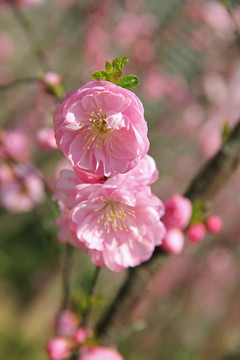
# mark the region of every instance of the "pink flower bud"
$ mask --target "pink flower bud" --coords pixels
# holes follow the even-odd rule
[[[98,346],[93,346],[89,347],[83,347],[81,351],[81,356],[77,359],[80,360],[123,360],[122,356],[114,349]]]
[[[54,130],[50,128],[42,128],[37,131],[35,139],[37,144],[41,149],[50,150],[57,149],[56,141],[55,138],[54,134]]]
[[[47,72],[44,74],[43,81],[48,85],[53,85],[51,86],[59,85],[61,81],[61,79],[60,75],[54,72]]]
[[[174,254],[178,254],[182,252],[184,245],[184,236],[181,230],[177,229],[169,229],[171,230],[167,231],[166,236],[164,237],[162,245],[165,250],[170,253]]]
[[[83,343],[86,340],[87,336],[87,331],[83,328],[79,328],[76,333],[74,337],[75,341],[79,343]]]
[[[208,217],[206,221],[206,227],[208,231],[214,234],[221,232],[223,224],[222,225],[222,220],[219,216],[215,215],[212,215]]]
[[[199,242],[203,239],[206,233],[206,229],[204,224],[200,223],[192,225],[187,229],[187,234],[190,241],[194,243],[198,243]]]
[[[19,129],[13,129],[2,133],[1,136],[3,150],[5,154],[6,155],[17,161],[23,161],[29,158],[30,148],[30,144],[29,139],[26,133]]]
[[[68,342],[66,339],[60,337],[56,337],[48,342],[46,348],[48,355],[51,360],[61,360],[67,358],[70,354],[70,350]]]
[[[79,322],[79,319],[77,315],[69,310],[64,310],[60,315],[57,325],[57,333],[59,336],[68,337],[73,337],[75,333],[77,330]]]
[[[167,230],[170,229],[175,228],[184,229],[188,224],[191,216],[192,210],[192,206],[190,201],[186,198],[180,195],[174,195],[165,202],[165,213],[162,219],[163,222]]]

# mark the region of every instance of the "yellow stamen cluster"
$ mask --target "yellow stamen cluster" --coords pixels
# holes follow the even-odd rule
[[[104,150],[102,151],[109,152],[107,151],[113,152],[116,145],[114,142],[114,137],[116,136],[116,132],[114,132],[112,128],[108,127],[107,121],[106,120],[107,116],[103,112],[101,108],[96,114],[93,110],[90,114],[88,127],[85,129],[84,140],[86,140],[86,145],[82,146],[82,150],[86,149],[89,150],[95,150],[99,151]],[[84,132],[82,127],[81,129],[80,127],[80,135]],[[84,125],[81,122],[80,124],[81,127]],[[123,134],[119,133],[117,134],[120,136]],[[108,145],[108,148],[105,146]],[[125,143],[125,141],[122,142]]]
[[[114,201],[113,199],[109,199],[111,200],[106,201],[103,208],[103,214],[98,218],[97,222],[99,225],[102,221],[104,224],[104,229],[109,235],[112,230],[115,232],[119,231],[124,232],[128,232],[130,226],[135,226],[137,223],[130,222],[131,218],[136,221],[136,216],[135,211],[134,209],[130,209],[125,207],[124,211],[123,206],[120,202]]]

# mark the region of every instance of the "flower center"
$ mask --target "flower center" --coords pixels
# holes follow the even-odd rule
[[[104,229],[109,235],[112,230],[115,232],[119,231],[124,232],[128,232],[130,226],[134,226],[137,224],[132,222],[136,219],[136,215],[135,210],[124,204],[113,199],[110,199],[105,202],[102,210],[103,212],[96,222],[99,224],[103,221]]]
[[[85,129],[85,133],[84,140],[86,140],[86,144],[81,149],[94,150],[108,152],[109,149],[112,153],[116,145],[114,141],[114,138],[116,134],[115,130],[119,130],[119,128],[115,125],[114,121],[108,121],[107,119],[111,120],[114,116],[107,117],[103,112],[101,107],[97,113],[93,111],[90,113],[89,122],[88,126]],[[80,134],[84,132],[81,128]],[[118,137],[122,135],[121,133],[118,133]],[[108,145],[108,149],[106,148],[106,144]],[[82,122],[80,125],[83,126]]]
[[[106,115],[103,114],[102,109],[99,109],[99,112],[95,113],[92,111],[90,115],[92,116],[89,118],[89,122],[93,124],[94,125],[90,127],[91,130],[97,134],[101,135],[99,136],[104,136],[104,133],[111,130],[111,128],[108,128],[107,122],[106,119]]]

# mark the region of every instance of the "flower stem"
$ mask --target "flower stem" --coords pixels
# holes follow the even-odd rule
[[[96,266],[92,280],[88,289],[87,297],[90,298],[94,293],[96,288],[97,282],[99,278],[100,272],[100,267]],[[84,327],[88,327],[91,313],[92,308],[91,307],[87,307],[89,308],[84,312],[83,316],[82,323]]]

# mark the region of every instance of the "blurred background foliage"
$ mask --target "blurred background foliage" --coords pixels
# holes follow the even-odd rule
[[[240,75],[239,51],[233,30],[224,25],[228,14],[222,15],[220,11],[209,10],[219,27],[199,13],[210,4],[221,4],[216,2],[178,0],[78,1],[51,0],[39,2],[36,6],[29,5],[17,7],[0,2],[1,34],[7,34],[13,53],[0,59],[0,84],[5,84],[20,78],[34,78],[47,71],[53,71],[61,75],[66,92],[79,87],[89,80],[92,72],[103,68],[105,60],[111,60],[117,56],[128,56],[130,61],[126,72],[138,74],[141,84],[135,91],[144,104],[151,146],[150,154],[155,158],[161,178],[153,185],[153,191],[163,200],[175,193],[183,193],[196,171],[213,155],[203,151],[214,141],[214,135],[209,136],[202,146],[199,137],[203,127],[211,121],[211,111],[217,107],[221,113],[222,101],[229,103],[226,97],[222,100],[221,85],[232,96],[230,85],[236,78],[240,93]],[[178,256],[164,257],[162,268],[149,285],[131,317],[130,324],[117,344],[125,359],[132,360],[140,359],[163,360],[240,359],[240,289],[239,285],[240,231],[239,219],[240,201],[239,195],[240,173],[239,169],[211,206],[213,210],[224,218],[224,231],[216,238],[208,236],[203,243],[197,246],[186,244],[184,252]],[[55,316],[59,308],[61,299],[61,270],[63,246],[56,239],[57,229],[54,223],[58,213],[49,193],[45,201],[30,212],[11,214],[2,208],[0,214],[0,270],[1,276],[0,315],[0,353],[2,359],[21,360],[42,360],[47,358],[43,347],[53,334]],[[0,92],[1,127],[7,129],[22,126],[28,129],[28,134],[33,139],[37,128],[46,125],[52,126],[52,117],[58,101],[34,82],[10,87]],[[76,251],[73,258],[73,268],[71,282],[74,298],[83,298],[93,273],[93,268],[87,256]],[[41,171],[47,181],[52,182],[63,157],[58,151],[49,153],[38,149],[32,140],[31,160]],[[101,273],[97,291],[108,304],[125,274],[114,274],[104,269]],[[216,126],[218,133],[227,120],[231,129],[240,113],[240,99],[238,95],[233,119],[225,116]],[[204,87],[204,82],[211,74],[220,75],[215,90]],[[240,3],[236,0],[229,3],[234,13],[240,12]],[[93,323],[102,311],[101,307],[93,313]],[[137,35],[131,40],[126,38],[136,31]]]

